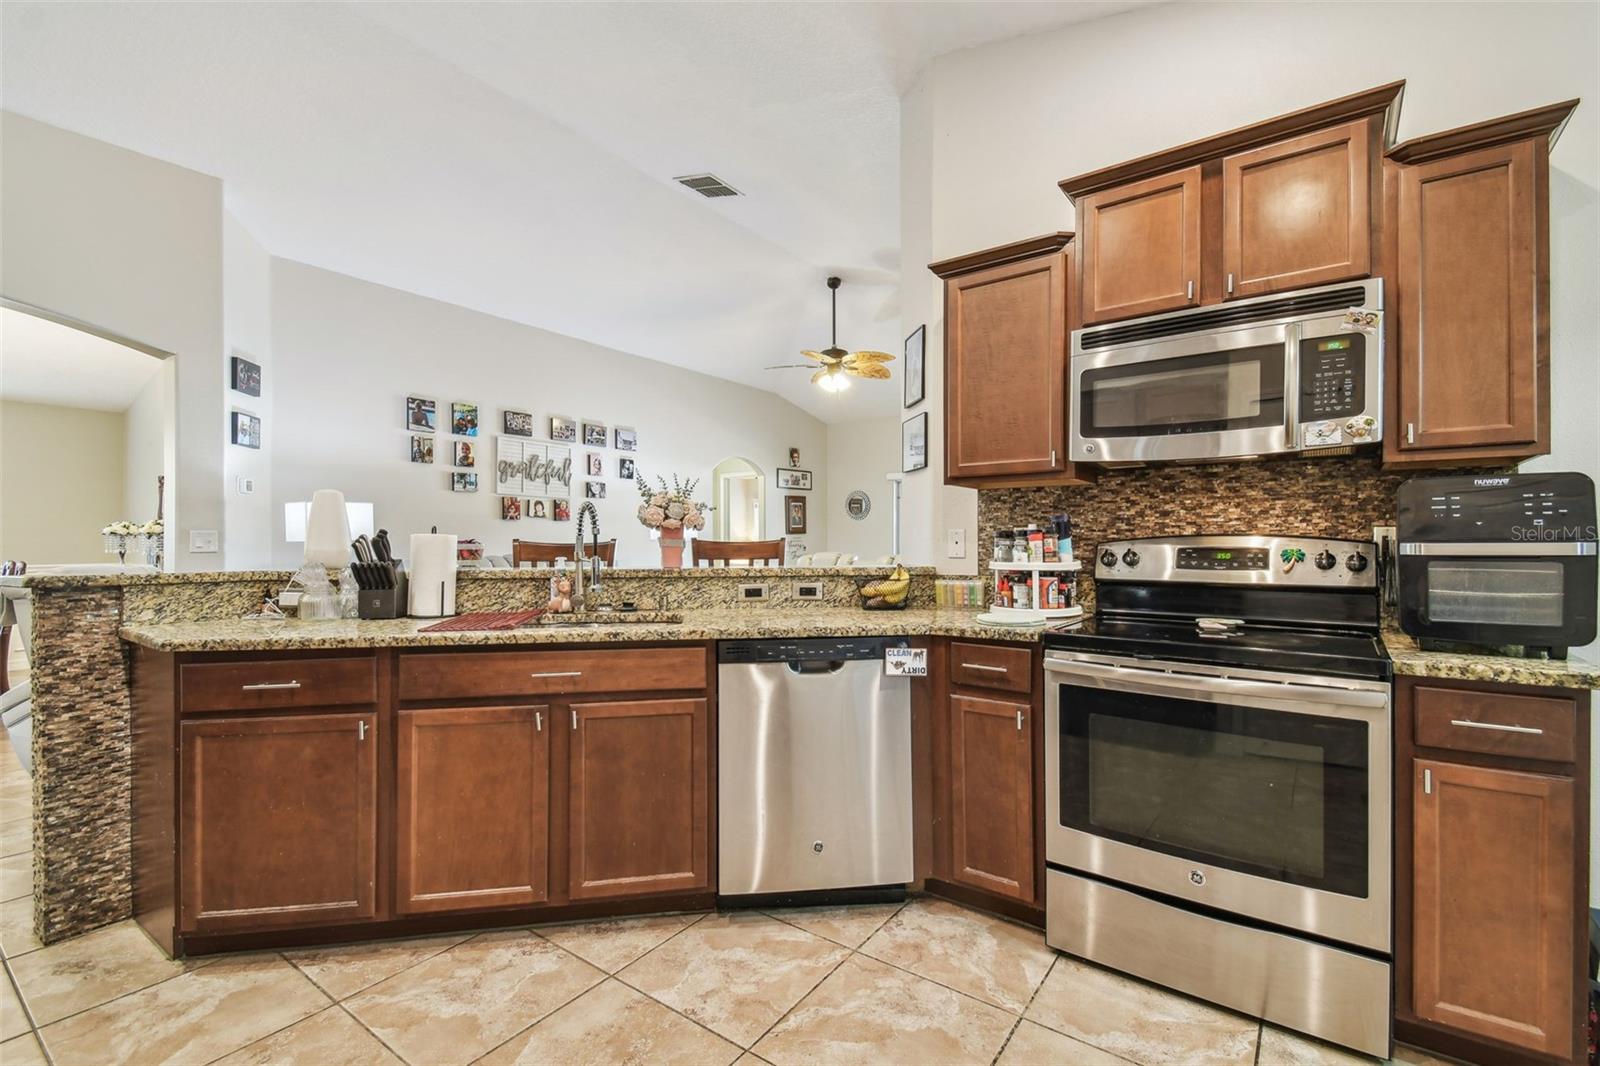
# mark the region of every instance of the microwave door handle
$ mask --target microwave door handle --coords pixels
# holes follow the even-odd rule
[[[1384,691],[1272,682],[1210,675],[1180,674],[1075,661],[1046,660],[1046,672],[1066,675],[1091,687],[1194,700],[1198,691],[1245,699],[1264,699],[1355,708],[1382,709],[1388,705],[1389,694]]]
[[[1301,335],[1301,324],[1289,323],[1284,328],[1285,339],[1284,370],[1284,416],[1285,450],[1292,452],[1298,450],[1298,405],[1300,389],[1299,343]]]

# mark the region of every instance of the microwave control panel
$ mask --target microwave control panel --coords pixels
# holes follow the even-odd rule
[[[1366,392],[1366,369],[1365,336],[1359,332],[1334,336],[1312,337],[1300,341],[1300,375],[1299,420],[1305,422],[1349,417],[1364,412]]]

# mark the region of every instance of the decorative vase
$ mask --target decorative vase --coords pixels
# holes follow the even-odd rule
[[[685,540],[681,538],[671,538],[664,536],[659,541],[663,568],[671,569],[682,568]]]

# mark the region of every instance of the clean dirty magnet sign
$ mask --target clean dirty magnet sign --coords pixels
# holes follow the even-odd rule
[[[885,650],[885,672],[888,677],[927,677],[927,648],[890,647]]]

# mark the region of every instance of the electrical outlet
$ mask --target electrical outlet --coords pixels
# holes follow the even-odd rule
[[[965,528],[947,529],[947,557],[951,559],[966,559],[966,533]]]
[[[217,530],[190,529],[189,534],[189,549],[191,553],[215,553],[219,551]]]
[[[805,582],[797,582],[794,587],[794,598],[798,600],[819,601],[824,598],[824,587],[821,583]]]
[[[1380,559],[1393,556],[1397,539],[1397,527],[1390,525],[1372,526],[1372,536],[1374,543],[1378,546]]]
[[[749,602],[764,601],[769,598],[769,586],[765,584],[744,584],[739,587],[739,597],[741,602]]]

